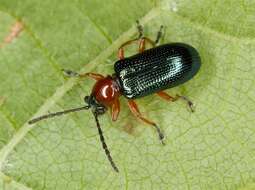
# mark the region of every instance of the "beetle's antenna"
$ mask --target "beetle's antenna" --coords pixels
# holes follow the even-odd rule
[[[28,122],[29,124],[33,124],[37,122],[42,120],[51,118],[56,116],[60,116],[64,114],[67,114],[73,112],[77,112],[82,110],[86,110],[89,109],[89,106],[82,106],[84,107],[75,108],[62,111],[48,114],[40,116],[29,121]]]
[[[100,140],[102,144],[103,149],[105,150],[105,154],[107,155],[108,159],[110,162],[113,168],[116,172],[120,172],[119,171],[112,158],[110,154],[110,152],[105,142],[105,141],[102,130],[101,129],[98,118],[98,114],[95,112],[94,111],[94,115],[96,123],[98,130],[98,132],[100,136]]]

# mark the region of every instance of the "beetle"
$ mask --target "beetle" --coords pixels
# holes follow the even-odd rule
[[[199,70],[201,65],[201,62],[199,54],[195,48],[187,44],[181,43],[170,43],[157,46],[162,35],[163,26],[160,27],[155,41],[143,36],[143,28],[137,20],[138,37],[132,40],[130,40],[121,45],[118,51],[119,60],[114,65],[115,74],[104,76],[100,74],[90,72],[88,73],[79,73],[69,70],[63,70],[66,75],[70,77],[78,77],[80,78],[89,77],[95,80],[96,82],[90,95],[84,97],[84,100],[87,105],[80,107],[40,116],[29,121],[28,124],[33,124],[41,120],[50,118],[73,112],[91,109],[95,119],[96,124],[102,145],[107,157],[113,168],[117,172],[119,171],[110,154],[110,152],[106,144],[99,122],[98,117],[106,112],[108,108],[110,108],[112,121],[116,121],[120,111],[120,104],[119,100],[120,96],[124,96],[128,101],[128,105],[134,116],[149,125],[155,128],[158,134],[160,141],[164,144],[163,140],[164,136],[162,132],[156,123],[142,116],[136,103],[135,99],[141,98],[155,93],[162,98],[171,102],[181,99],[187,103],[192,112],[194,111],[192,102],[187,97],[179,95],[173,96],[169,95],[163,90],[177,86],[184,83],[194,77]],[[124,47],[134,43],[139,43],[139,53],[129,57],[125,58],[124,53]],[[148,43],[153,47],[149,49],[146,49],[146,45]]]

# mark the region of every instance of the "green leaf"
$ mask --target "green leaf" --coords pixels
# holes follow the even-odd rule
[[[65,189],[71,190],[86,189],[236,189],[254,189],[255,169],[255,139],[255,102],[254,79],[255,69],[254,65],[255,55],[255,3],[247,0],[242,1],[220,0],[206,1],[170,0],[158,1],[146,0],[142,1],[136,0],[123,1],[117,0],[83,0],[65,1],[47,0],[42,1],[28,0],[19,1],[0,0],[0,171],[0,189],[36,190]],[[89,94],[94,82],[90,80],[81,81],[65,78],[61,71],[62,68],[85,72],[93,71],[107,75],[113,72],[113,64],[116,60],[117,49],[122,43],[135,37],[136,33],[135,22],[138,18],[144,26],[145,34],[154,39],[161,24],[166,26],[165,35],[162,43],[177,41],[190,44],[200,51],[202,62],[201,70],[195,78],[181,86],[166,91],[171,94],[182,94],[192,99],[196,106],[196,113],[190,113],[183,102],[167,103],[153,95],[137,101],[143,114],[159,124],[165,135],[165,146],[161,145],[154,129],[136,120],[129,111],[124,98],[121,99],[122,112],[118,121],[112,124],[109,113],[102,116],[100,120],[108,146],[114,159],[120,170],[119,175],[113,171],[102,149],[92,114],[88,112],[81,112],[41,122],[35,125],[28,125],[27,120],[46,113],[82,105],[84,96]],[[128,55],[135,52],[130,50]]]

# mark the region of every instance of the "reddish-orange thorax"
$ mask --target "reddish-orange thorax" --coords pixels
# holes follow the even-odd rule
[[[92,95],[97,101],[105,106],[109,106],[108,107],[112,105],[116,99],[118,99],[121,94],[120,91],[120,89],[115,79],[110,76],[108,76],[98,81],[97,81],[94,86],[92,90]]]

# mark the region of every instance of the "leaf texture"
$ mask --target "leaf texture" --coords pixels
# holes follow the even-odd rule
[[[172,0],[152,1],[86,0],[63,1],[49,0],[40,1],[30,0],[19,1],[11,0],[0,0],[0,149],[0,189],[35,190],[57,190],[66,189],[70,190],[101,189],[182,189],[253,189],[255,176],[255,127],[255,93],[254,89],[255,59],[255,4],[251,1],[237,1],[223,0],[202,1]],[[192,99],[196,106],[196,113],[190,113],[183,102],[168,103],[155,96],[150,96],[137,101],[143,114],[159,124],[166,137],[165,146],[161,145],[154,130],[135,119],[129,111],[124,98],[121,99],[121,114],[118,122],[112,123],[109,114],[102,116],[100,120],[108,146],[114,159],[120,170],[119,175],[114,172],[108,162],[101,147],[93,117],[90,112],[81,112],[42,122],[35,125],[28,125],[27,121],[36,116],[46,113],[82,105],[84,96],[89,94],[94,82],[90,80],[81,81],[66,78],[60,70],[64,68],[82,72],[94,71],[106,75],[112,73],[118,47],[124,42],[136,36],[135,20],[139,19],[143,25],[146,36],[154,38],[161,24],[165,25],[165,33],[162,43],[175,42],[184,42],[192,45],[200,52],[202,63],[201,70],[195,78],[181,86],[166,91],[170,94],[182,94]],[[135,49],[127,50],[127,55],[133,54]]]

